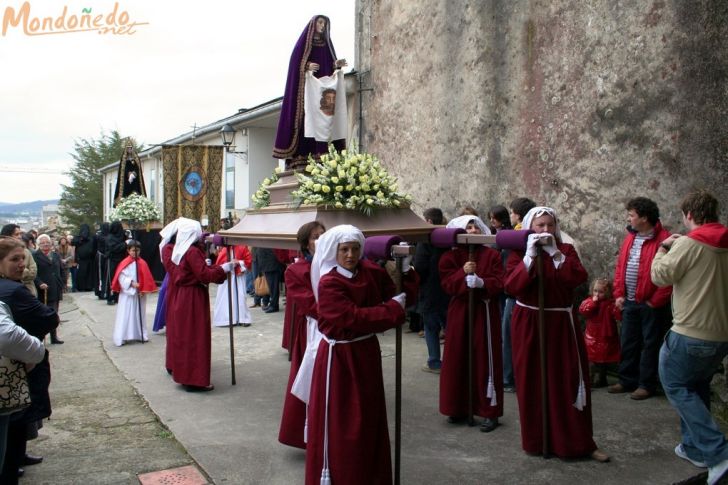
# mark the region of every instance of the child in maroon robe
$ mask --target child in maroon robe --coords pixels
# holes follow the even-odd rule
[[[452,296],[447,312],[447,334],[440,377],[440,412],[447,416],[450,423],[464,422],[468,412],[468,320],[469,292],[475,292],[475,306],[472,343],[473,347],[473,414],[485,418],[480,428],[483,432],[493,431],[499,424],[498,419],[503,415],[503,391],[501,335],[499,299],[503,286],[503,269],[500,252],[484,246],[476,248],[474,260],[470,262],[468,248],[456,247],[442,256],[439,265],[441,284],[446,293]],[[461,227],[471,234],[491,234],[489,230],[478,216],[464,215],[451,220],[446,227]]]
[[[521,425],[522,448],[529,454],[543,454],[543,426],[540,346],[539,341],[539,283],[537,273],[537,246],[541,244],[544,294],[544,326],[547,402],[547,420],[549,433],[548,452],[562,458],[589,456],[600,462],[609,461],[609,456],[597,448],[592,436],[592,424],[590,386],[585,376],[588,368],[586,352],[580,326],[576,325],[572,305],[574,289],[587,280],[588,276],[573,246],[561,242],[558,220],[553,209],[545,207],[534,207],[524,217],[522,226],[535,232],[529,236],[526,252],[512,251],[508,259],[505,291],[517,299],[512,316],[512,341],[514,370]]]

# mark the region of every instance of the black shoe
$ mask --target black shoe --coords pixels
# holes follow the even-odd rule
[[[214,390],[214,385],[210,384],[211,385],[205,386],[183,385],[183,386],[187,392],[208,392]]]
[[[51,342],[51,344],[63,344],[64,342],[64,341],[57,338],[53,339],[52,337]]]
[[[31,455],[26,453],[23,460],[22,461],[22,465],[25,466],[30,466],[42,463],[44,457]]]
[[[253,324],[249,322],[247,323],[242,323],[242,326],[245,327],[249,327]]]
[[[278,312],[279,310],[279,308],[275,307],[268,307],[262,311],[264,311],[264,313],[271,313]]]
[[[17,476],[18,478],[23,477],[24,473],[24,469],[22,468],[18,468],[17,472]]]
[[[454,416],[450,416],[447,418],[447,422],[451,424],[458,424],[462,423],[466,421],[466,417]]]
[[[497,428],[499,424],[498,419],[499,418],[492,418],[494,419],[486,418],[483,422],[480,427],[480,431],[483,432],[490,432]]]

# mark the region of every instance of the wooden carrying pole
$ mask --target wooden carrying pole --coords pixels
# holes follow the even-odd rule
[[[142,306],[141,291],[140,287],[137,287],[137,301],[139,321],[140,331],[140,338],[143,344],[147,342],[144,337],[144,327],[142,319]],[[139,285],[139,259],[138,252],[135,252],[134,260],[135,260],[136,283]]]
[[[401,411],[402,391],[402,326],[398,325],[395,330],[395,430],[394,476],[394,485],[400,485],[401,455],[401,433],[402,415]],[[391,248],[396,265],[396,277],[395,282],[396,294],[400,294],[403,290],[403,275],[404,271],[403,264],[405,257],[413,255],[415,250],[414,246],[406,245],[396,245]]]
[[[395,269],[392,279],[395,285],[395,294],[400,294],[403,290],[402,280],[404,271],[403,264],[405,258],[414,255],[415,247],[401,242],[403,240],[399,236],[383,235],[368,237],[365,244],[365,256],[372,260],[395,260]],[[396,325],[395,330],[395,434],[394,459],[394,485],[400,485],[401,453],[401,430],[402,418],[401,414],[402,388],[401,380],[402,366],[402,332],[401,325]]]
[[[475,288],[468,288],[468,323],[467,330],[468,352],[468,412],[467,421],[469,426],[475,426],[473,406],[474,397],[473,372],[473,343],[475,312]],[[473,263],[475,259],[475,251],[477,247],[487,244],[495,244],[495,236],[479,234],[457,234],[457,244],[468,245],[468,260]]]
[[[539,348],[541,376],[541,398],[542,404],[541,408],[542,416],[542,457],[549,458],[549,421],[548,412],[549,410],[548,403],[547,369],[545,327],[544,292],[543,269],[543,250],[540,244],[537,248],[537,255],[536,259],[538,286],[538,326]]]
[[[231,374],[231,384],[236,385],[235,365],[234,356],[234,345],[233,312],[233,305],[232,284],[238,285],[235,275],[235,267],[229,272],[227,273],[228,291],[228,303],[229,325],[229,342],[230,352]],[[233,258],[233,247],[228,245],[227,250],[228,262],[231,262]],[[239,305],[237,301],[234,304]]]
[[[473,339],[475,311],[475,288],[468,288],[468,325],[467,330],[468,352],[468,426],[475,426],[473,414],[473,395],[474,391],[473,386]],[[475,256],[475,246],[471,244],[468,247],[468,262],[474,262]]]

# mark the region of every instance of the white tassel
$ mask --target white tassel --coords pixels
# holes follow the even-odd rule
[[[329,470],[328,468],[324,468],[323,467],[321,476],[320,485],[331,485],[331,480]]]
[[[575,403],[573,405],[580,411],[582,411],[586,405],[586,396],[585,387],[583,379],[580,382]]]
[[[304,443],[307,443],[307,438],[308,424],[308,420],[306,416],[305,421],[303,433],[303,437]]]
[[[497,404],[497,396],[493,382],[492,377],[489,377],[488,383],[487,386],[487,390],[486,397],[490,398],[490,405],[492,406],[496,406]]]

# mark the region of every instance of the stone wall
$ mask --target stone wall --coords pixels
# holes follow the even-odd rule
[[[683,231],[677,206],[681,197],[694,185],[710,189],[718,196],[726,215],[728,203],[728,132],[722,124],[728,117],[728,2],[720,0],[672,1],[565,0],[403,1],[357,0],[358,47],[356,65],[362,76],[362,149],[378,154],[416,201],[416,210],[439,205],[452,217],[463,205],[474,205],[484,214],[491,204],[507,204],[515,196],[527,196],[559,210],[564,228],[578,241],[589,273],[610,274],[626,222],[625,201],[638,194],[654,199],[661,208],[664,224]]]

